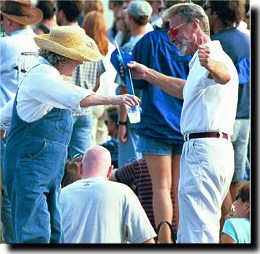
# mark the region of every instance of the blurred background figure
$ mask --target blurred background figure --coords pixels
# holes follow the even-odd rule
[[[64,170],[64,174],[61,183],[61,187],[63,188],[68,185],[76,181],[81,179],[80,164],[82,161],[82,155],[77,155],[71,160],[67,160],[65,164]]]
[[[96,92],[97,94],[104,95],[116,95],[116,89],[119,85],[114,82],[116,75],[116,71],[111,62],[110,61],[110,57],[112,53],[115,49],[115,47],[109,40],[108,35],[108,31],[104,15],[98,11],[92,11],[87,13],[84,17],[82,27],[85,31],[87,35],[93,39],[96,43],[100,52],[103,56],[102,61],[106,71],[102,73],[99,80],[99,87]],[[93,144],[99,144],[107,141],[108,132],[107,131],[107,127],[105,124],[105,112],[106,106],[101,105],[92,107],[93,113],[92,143]]]
[[[161,16],[160,13],[162,9],[160,8],[163,7],[164,7],[164,3],[163,0],[151,0],[149,1],[148,1],[151,6],[153,11],[150,19],[150,22],[152,26],[156,24],[157,25],[161,24],[162,22]]]
[[[43,18],[41,22],[35,27],[34,32],[38,35],[43,34],[47,34],[49,33],[51,28],[57,26],[55,13],[56,9],[55,4],[56,6],[56,1],[54,0],[39,0],[36,6],[43,12]]]
[[[106,109],[106,118],[105,123],[107,127],[108,133],[110,139],[100,145],[108,149],[111,155],[112,161],[112,166],[113,164],[114,168],[118,168],[118,145],[119,141],[117,137],[118,131],[118,107],[114,106],[113,106]]]
[[[104,8],[103,3],[99,0],[89,0],[87,1],[82,1],[83,5],[83,8],[78,21],[79,26],[83,27],[82,26],[82,23],[85,15],[90,12],[95,10],[103,14],[104,14]]]
[[[131,35],[131,32],[128,25],[128,21],[125,14],[125,11],[122,7],[117,13],[115,20],[115,22],[117,33],[116,33],[114,38],[113,43],[117,42],[117,44],[121,47],[125,45],[130,39]]]
[[[116,17],[117,17],[119,12],[123,5],[123,1],[119,1],[121,0],[115,1],[109,0],[108,5],[109,11],[110,9],[113,13],[113,21],[111,26],[108,30],[108,35],[110,42],[114,43],[113,42],[118,31],[116,24]]]

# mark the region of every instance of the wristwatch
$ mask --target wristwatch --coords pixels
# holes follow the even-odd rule
[[[123,122],[119,120],[118,123],[118,125],[126,125],[127,123],[127,121]]]

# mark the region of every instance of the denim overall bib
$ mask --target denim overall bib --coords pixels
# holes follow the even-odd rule
[[[7,142],[4,161],[4,171],[3,178],[7,194],[11,205],[11,214],[13,234],[15,243],[62,243],[64,238],[61,223],[61,217],[58,205],[58,200],[60,192],[60,185],[64,171],[64,167],[67,157],[67,147],[70,140],[72,129],[72,119],[71,110],[54,108],[43,117],[35,122],[29,123],[25,122],[18,116],[16,107],[18,102],[15,99],[13,110],[12,121],[9,134],[7,138]]]

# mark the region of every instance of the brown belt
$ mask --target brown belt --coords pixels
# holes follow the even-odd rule
[[[184,137],[184,141],[187,141],[191,139],[200,138],[223,138],[229,140],[230,140],[230,136],[228,134],[221,132],[203,132],[201,133],[194,133],[186,134],[182,137]]]

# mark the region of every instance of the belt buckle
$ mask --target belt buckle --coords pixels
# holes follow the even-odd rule
[[[221,138],[222,140],[223,136],[223,132],[218,132],[219,134],[219,138]]]
[[[189,141],[189,133],[184,135],[184,139],[185,143],[187,141]]]

